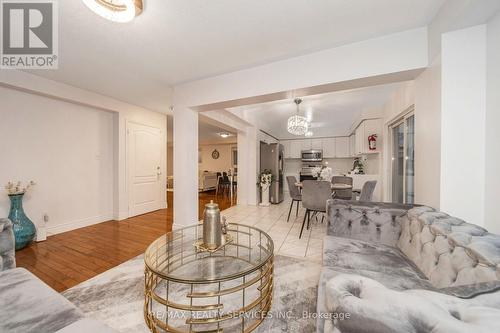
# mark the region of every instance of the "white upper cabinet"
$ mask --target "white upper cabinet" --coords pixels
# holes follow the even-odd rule
[[[349,136],[349,154],[351,157],[356,155],[355,142],[355,134],[351,134],[353,135]]]
[[[311,144],[311,149],[315,150],[319,150],[324,149],[323,146],[323,140],[321,139],[312,139],[310,140]]]
[[[362,123],[356,128],[355,135],[355,155],[359,155],[363,153],[364,133],[364,123]]]
[[[296,140],[300,142],[301,146],[301,150],[310,150],[311,148],[311,139],[305,139],[301,140]]]
[[[345,158],[350,156],[349,139],[349,137],[339,137],[335,138],[335,156],[339,158]]]
[[[290,154],[289,158],[301,158],[302,142],[302,140],[291,140],[290,143]]]
[[[323,152],[323,158],[333,158],[336,156],[335,145],[335,138],[326,138],[322,140]]]
[[[284,147],[284,158],[291,158],[290,143],[290,141],[286,140],[281,141],[280,142]]]
[[[334,137],[319,139],[308,139],[282,140],[281,143],[284,147],[285,153],[285,158],[290,159],[300,159],[302,150],[323,150],[323,158],[347,158],[369,153],[379,152],[382,146],[382,123],[381,119],[371,119],[362,121],[351,136],[339,137]],[[368,137],[373,134],[377,134],[377,151],[369,150]]]

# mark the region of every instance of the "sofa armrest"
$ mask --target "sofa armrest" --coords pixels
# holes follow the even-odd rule
[[[401,233],[401,227],[399,217],[405,215],[407,211],[414,206],[409,205],[375,202],[366,202],[339,200],[327,200],[327,212],[329,224],[328,235],[343,237],[378,243],[395,247]]]
[[[462,333],[471,332],[490,332],[497,331],[500,324],[500,309],[479,303],[473,300],[465,300],[437,292],[425,290],[415,290],[397,291],[389,289],[374,280],[357,275],[344,274],[336,276],[327,282],[326,289],[326,304],[332,318],[325,326],[331,332],[384,333],[413,332],[432,332],[437,333],[458,332]],[[343,314],[341,321],[339,314]]]
[[[15,240],[13,230],[12,222],[8,219],[0,219],[0,271],[15,268]]]

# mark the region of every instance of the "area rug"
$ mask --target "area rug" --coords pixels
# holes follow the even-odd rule
[[[87,316],[100,320],[119,332],[126,333],[150,333],[143,318],[144,263],[143,256],[139,256],[124,263],[62,293],[66,298],[82,310]],[[292,333],[315,332],[315,320],[313,315],[316,310],[317,287],[321,268],[319,263],[291,257],[281,256],[275,256],[275,283],[273,303],[270,317],[265,320],[255,332],[288,332]]]

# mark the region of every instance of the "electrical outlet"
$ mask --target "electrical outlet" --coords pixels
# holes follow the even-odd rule
[[[44,222],[47,223],[49,222],[49,218],[48,214],[44,214],[43,219]]]

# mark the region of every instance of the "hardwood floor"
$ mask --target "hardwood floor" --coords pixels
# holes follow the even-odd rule
[[[120,221],[110,221],[59,234],[48,237],[47,241],[32,244],[26,248],[16,253],[17,266],[26,268],[54,289],[60,292],[78,284],[116,266],[144,252],[148,245],[157,238],[171,230],[172,226],[173,197],[172,192],[167,192],[168,208],[139,216]],[[216,197],[214,191],[210,192],[200,193],[198,206],[200,217],[202,216],[204,205],[211,200],[218,203],[222,210],[231,206],[229,198],[220,196]]]

